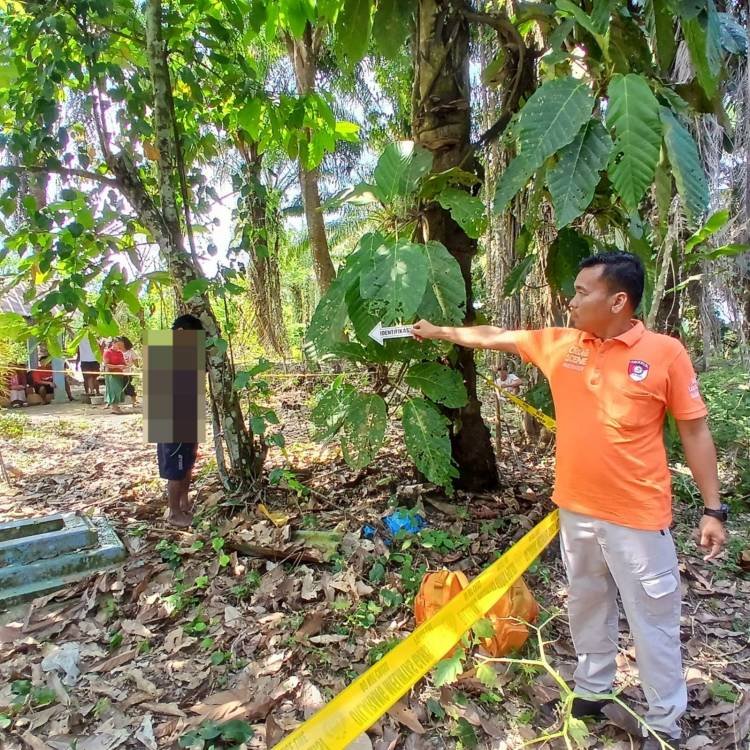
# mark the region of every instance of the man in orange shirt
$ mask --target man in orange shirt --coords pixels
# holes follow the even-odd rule
[[[562,554],[569,582],[568,610],[571,632],[579,663],[574,676],[576,691],[590,696],[574,700],[573,716],[600,715],[606,702],[595,697],[612,691],[618,646],[618,589],[634,640],[640,676],[649,707],[645,720],[672,747],[680,747],[681,732],[678,721],[688,705],[680,651],[680,618],[681,596],[676,554],[669,528],[672,521],[670,477],[662,431],[667,410],[676,418],[687,461],[706,505],[699,527],[700,544],[708,551],[705,560],[718,556],[725,542],[726,507],[720,501],[715,447],[705,419],[707,414],[689,356],[678,340],[645,330],[642,322],[632,319],[643,294],[644,270],[637,256],[616,251],[593,256],[581,262],[570,306],[572,328],[510,331],[490,326],[459,328],[435,326],[423,320],[413,326],[415,338],[443,340],[465,347],[498,350],[516,354],[539,367],[549,380],[557,416],[556,475],[553,500],[560,508]],[[661,748],[660,740],[649,734],[641,747],[647,750]]]

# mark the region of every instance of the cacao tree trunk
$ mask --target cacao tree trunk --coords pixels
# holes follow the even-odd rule
[[[415,76],[413,99],[413,129],[415,141],[431,151],[434,157],[433,170],[439,172],[461,165],[463,169],[476,171],[477,166],[471,153],[470,136],[469,25],[463,15],[466,5],[460,0],[420,0],[418,4]],[[453,456],[461,473],[457,486],[471,490],[482,490],[496,487],[498,483],[497,467],[489,430],[481,418],[481,404],[477,397],[477,379],[473,351],[458,347],[457,367],[462,374],[469,396],[469,404],[453,414],[452,446]],[[448,212],[436,204],[430,204],[424,209],[423,240],[436,240],[443,243],[460,265],[466,288],[467,297],[466,326],[474,322],[474,314],[471,275],[472,260],[477,251],[477,242],[469,237],[453,220]]]
[[[111,157],[109,165],[118,180],[119,186],[145,225],[149,228],[173,279],[177,298],[184,309],[200,319],[209,337],[217,337],[221,334],[207,294],[197,296],[187,303],[182,302],[182,290],[190,282],[202,276],[186,249],[181,226],[177,197],[177,188],[179,176],[175,124],[170,112],[171,83],[163,34],[161,0],[148,0],[145,10],[146,48],[154,94],[154,114],[160,203],[158,207],[147,191],[134,164],[125,151]],[[206,362],[215,423],[214,428],[219,470],[225,485],[235,490],[252,486],[260,473],[263,456],[256,450],[252,432],[245,422],[237,395],[233,388],[234,372],[224,350],[212,345],[207,351]],[[228,460],[228,467],[224,466],[223,455]]]

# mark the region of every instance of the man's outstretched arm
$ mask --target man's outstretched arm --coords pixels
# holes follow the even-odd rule
[[[425,320],[421,320],[412,327],[413,336],[418,340],[442,340],[468,348],[498,350],[518,355],[518,349],[513,339],[514,331],[486,325],[462,327],[436,326]]]

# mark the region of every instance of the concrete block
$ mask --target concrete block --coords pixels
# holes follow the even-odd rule
[[[12,522],[0,525],[0,569],[4,566],[25,564],[53,557],[83,548],[95,546],[98,542],[98,535],[91,519],[72,513],[67,513],[36,519],[30,519]]]
[[[53,591],[87,577],[94,571],[114,567],[128,556],[122,543],[104,517],[94,517],[91,521],[97,537],[95,544],[89,547],[65,552],[54,557],[42,558],[29,563],[0,566],[0,609],[6,608],[24,601]],[[40,528],[49,529],[49,524],[60,522],[61,518],[49,517],[45,519],[32,519],[29,524],[44,522]]]

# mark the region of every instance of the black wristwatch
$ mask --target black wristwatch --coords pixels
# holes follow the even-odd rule
[[[704,508],[703,515],[709,516],[715,518],[716,518],[724,523],[728,521],[729,508],[727,504],[722,503],[719,509]]]

